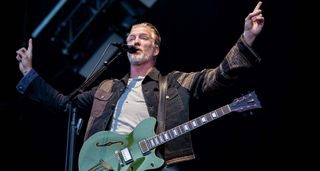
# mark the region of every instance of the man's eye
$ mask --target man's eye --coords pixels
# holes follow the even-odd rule
[[[140,38],[144,40],[149,40],[149,37],[147,36],[141,36]]]
[[[134,37],[130,37],[126,40],[128,41],[132,41],[136,38]]]

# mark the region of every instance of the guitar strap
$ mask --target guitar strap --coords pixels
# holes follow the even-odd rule
[[[158,124],[157,129],[157,133],[160,133],[165,131],[165,126],[166,108],[166,103],[167,85],[167,76],[162,76],[161,74],[159,81],[159,102],[158,107],[157,120]]]

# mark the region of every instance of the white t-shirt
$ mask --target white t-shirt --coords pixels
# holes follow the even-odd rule
[[[144,78],[145,77],[140,77],[134,78],[129,78],[127,87],[117,103],[113,117],[111,128],[110,130],[119,134],[128,134],[143,120],[149,117],[149,115],[145,101],[142,91],[142,82]]]

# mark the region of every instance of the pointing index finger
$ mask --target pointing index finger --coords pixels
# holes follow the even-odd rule
[[[32,52],[33,48],[32,39],[30,38],[28,42],[28,50]]]
[[[255,8],[254,7],[254,11],[259,10],[261,5],[262,5],[262,1],[259,1]]]

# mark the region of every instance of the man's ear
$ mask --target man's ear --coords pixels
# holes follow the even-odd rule
[[[160,50],[158,45],[154,46],[154,49],[153,56],[157,56],[158,55]]]

